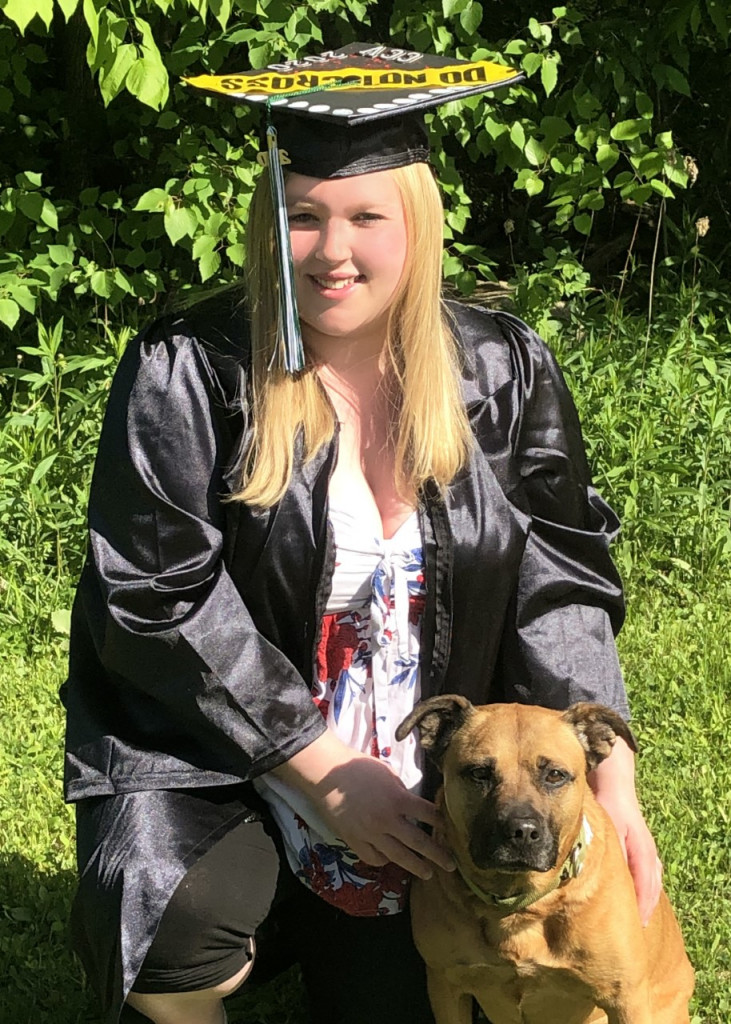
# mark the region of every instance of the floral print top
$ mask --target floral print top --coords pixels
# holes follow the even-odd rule
[[[420,699],[419,659],[421,628],[425,598],[423,549],[416,511],[388,541],[368,534],[354,512],[331,506],[330,519],[335,538],[336,561],[330,598],[323,618],[317,662],[319,674],[311,695],[329,726],[348,746],[387,762],[412,792],[419,793],[422,775],[419,750],[414,734],[397,743],[394,730]],[[409,878],[407,871],[393,864],[377,868],[364,863],[318,819],[317,809],[271,773],[255,782],[281,830],[290,866],[298,879],[324,899],[355,917],[397,913],[404,907]]]

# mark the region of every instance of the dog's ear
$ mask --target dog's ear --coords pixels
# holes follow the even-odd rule
[[[398,740],[403,740],[414,728],[418,727],[422,747],[439,767],[447,747],[455,731],[461,727],[474,711],[473,705],[464,697],[457,695],[444,695],[431,698],[417,705],[398,727],[395,734]]]
[[[582,702],[572,705],[561,718],[572,727],[583,747],[586,755],[587,770],[592,770],[602,761],[609,756],[618,736],[625,740],[631,750],[636,752],[638,748],[633,733],[623,718],[610,708],[600,704]]]

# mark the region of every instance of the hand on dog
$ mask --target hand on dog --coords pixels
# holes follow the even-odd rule
[[[388,766],[369,756],[352,750],[330,732],[325,732],[312,743],[274,770],[279,777],[298,788],[315,807],[327,827],[366,863],[377,866],[392,862],[423,879],[431,878],[433,863],[449,871],[455,867],[451,854],[418,826],[417,821],[433,826],[438,824],[439,816],[434,804],[411,793]]]
[[[647,925],[658,902],[662,888],[662,867],[654,840],[643,817],[636,795],[634,779],[634,755],[623,740],[618,739],[609,757],[590,773],[589,782],[598,801],[604,808],[614,823],[634,884],[642,925]]]

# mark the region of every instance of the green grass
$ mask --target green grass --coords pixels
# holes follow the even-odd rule
[[[626,673],[640,747],[638,762],[639,785],[645,810],[665,866],[665,882],[682,927],[689,955],[696,969],[695,1021],[705,1024],[727,1024],[731,1018],[731,772],[728,741],[731,734],[731,582],[727,574],[714,585],[710,580],[700,593],[648,590],[636,598],[625,630],[620,637],[620,651]]]
[[[657,587],[635,593],[621,645],[640,743],[639,773],[641,794],[666,867],[666,884],[683,929],[689,953],[698,973],[693,1024],[727,1024],[731,1016],[731,806],[731,770],[727,753],[731,722],[731,582],[709,580],[702,589]],[[59,650],[34,659],[6,657],[0,685],[0,700],[4,709],[0,725],[0,955],[4,985],[0,997],[0,1021],[16,1024],[93,1024],[95,1007],[67,945],[66,922],[74,885],[73,821],[60,796],[62,714],[55,695],[64,670],[63,653]],[[231,1024],[305,1024],[296,974],[292,972],[283,979],[235,998],[231,1008]]]

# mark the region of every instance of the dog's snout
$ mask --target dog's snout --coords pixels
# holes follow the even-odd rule
[[[539,823],[536,818],[526,817],[517,817],[509,820],[508,825],[508,832],[516,842],[527,845],[529,845],[540,841],[543,834]]]
[[[502,812],[494,807],[486,806],[483,814],[476,817],[470,845],[470,852],[475,865],[484,869],[522,870],[546,871],[554,866],[557,853],[558,842],[548,818],[541,814],[531,805],[524,804],[501,808]]]

